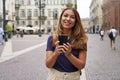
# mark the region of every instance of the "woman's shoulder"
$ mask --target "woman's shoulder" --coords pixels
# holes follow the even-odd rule
[[[48,38],[48,39],[52,39],[53,37],[53,35],[49,35]]]

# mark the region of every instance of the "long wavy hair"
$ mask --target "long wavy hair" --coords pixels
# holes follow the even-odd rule
[[[57,27],[57,28],[53,35],[53,42],[52,40],[54,46],[55,44],[55,43],[58,39],[58,35],[63,33],[63,27],[61,23],[61,21],[63,14],[66,10],[72,10],[74,12],[75,16],[75,24],[72,28],[71,31],[72,29],[70,39],[71,40],[71,44],[73,49],[86,49],[86,46],[88,38],[87,37],[83,28],[79,14],[75,8],[65,8],[62,12],[60,16],[59,20],[56,27]]]

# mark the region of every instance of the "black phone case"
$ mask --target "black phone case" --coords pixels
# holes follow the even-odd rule
[[[58,40],[60,41],[59,44],[59,45],[63,45],[63,43],[67,43],[68,41],[68,36],[63,34],[61,34],[60,36],[59,34]]]

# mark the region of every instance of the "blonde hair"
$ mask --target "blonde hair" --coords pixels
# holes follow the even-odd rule
[[[72,48],[75,49],[86,49],[86,46],[88,38],[87,37],[84,31],[81,21],[79,14],[76,9],[72,8],[67,8],[63,10],[60,16],[60,18],[57,25],[57,28],[53,35],[53,45],[55,45],[55,43],[58,39],[58,35],[63,33],[63,27],[61,23],[61,19],[63,14],[66,10],[72,10],[74,12],[75,16],[75,24],[73,28],[72,26],[71,37],[70,37]]]

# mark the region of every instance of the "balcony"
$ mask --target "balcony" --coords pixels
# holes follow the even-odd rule
[[[31,16],[28,16],[27,19],[30,20],[32,19]]]
[[[16,16],[16,20],[19,20],[19,16]]]
[[[15,4],[15,9],[19,9],[20,5],[21,4]]]
[[[46,16],[42,16],[40,17],[39,15],[38,19],[42,20],[46,20],[48,18]]]

